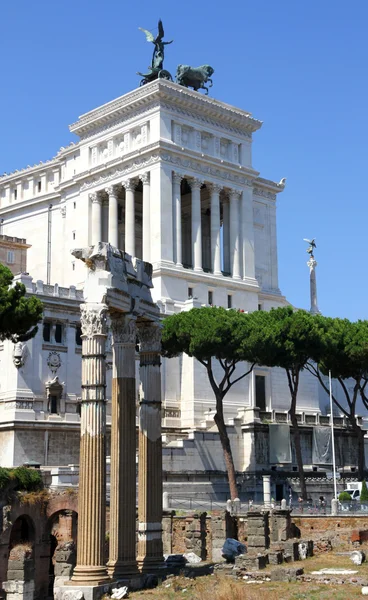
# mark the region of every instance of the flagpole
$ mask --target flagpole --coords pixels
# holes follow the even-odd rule
[[[330,407],[331,430],[332,436],[332,451],[333,471],[334,493],[334,498],[337,499],[337,492],[336,469],[335,450],[334,431],[333,408],[332,389],[332,385],[331,372],[329,369],[329,385]]]

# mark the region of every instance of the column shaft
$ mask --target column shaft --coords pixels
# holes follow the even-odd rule
[[[90,197],[92,201],[92,216],[91,214],[92,219],[91,244],[94,245],[102,241],[102,201],[97,193],[92,193]]]
[[[135,187],[135,183],[131,180],[129,180],[123,183],[125,189],[125,251],[129,254],[134,257],[135,255]]]
[[[162,451],[161,428],[161,387],[160,364],[161,330],[158,324],[142,324],[137,327],[140,343],[140,372],[142,395],[140,401],[139,426],[138,497],[138,565],[142,571],[148,571],[163,566],[162,521]]]
[[[150,212],[150,180],[149,173],[145,173],[140,177],[143,184],[143,196],[142,200],[143,218],[143,227],[142,256],[144,261],[150,262],[150,257],[151,253],[150,249],[151,237]]]
[[[221,189],[221,187],[217,185],[212,185],[211,190],[211,267],[214,274],[219,275],[221,274],[221,260],[220,237],[220,200],[219,196]]]
[[[253,191],[252,187],[248,186],[243,189],[241,205],[242,209],[242,216],[241,220],[242,226],[242,230],[243,274],[243,278],[255,278],[255,266],[254,243],[254,229],[253,206]]]
[[[108,579],[104,556],[105,535],[106,477],[106,414],[105,393],[106,381],[105,370],[105,344],[107,335],[106,318],[107,307],[100,304],[95,305],[83,304],[81,308],[82,342],[82,392],[81,415],[80,470],[77,564],[72,579],[74,583],[81,585],[97,584]]]
[[[192,214],[192,245],[193,267],[194,271],[202,271],[202,237],[201,214],[201,190],[202,182],[195,179],[190,182],[192,202],[191,206]]]
[[[108,227],[108,242],[117,249],[119,247],[118,234],[118,201],[117,194],[114,187],[110,187],[105,190],[109,194]]]
[[[240,262],[239,233],[240,225],[239,202],[240,193],[235,190],[231,190],[230,195],[230,246],[231,268],[231,274],[233,278],[240,279]]]
[[[182,176],[177,173],[173,173],[173,184],[174,218],[174,223],[175,231],[174,229],[175,250],[176,250],[174,258],[175,261],[178,266],[182,266],[182,234],[181,211],[181,184]]]
[[[135,325],[135,320],[127,316],[119,318],[115,317],[111,319],[113,354],[111,438],[111,481],[110,504],[110,537],[108,571],[111,577],[123,576],[137,572],[136,556],[136,431],[135,418],[136,414],[135,357],[136,330]]]

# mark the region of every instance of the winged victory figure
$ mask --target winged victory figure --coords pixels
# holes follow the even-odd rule
[[[314,238],[311,240],[304,238],[303,241],[307,242],[309,245],[308,249],[306,251],[312,258],[314,254],[314,250],[316,247],[315,238]]]
[[[159,18],[158,25],[158,34],[156,37],[149,31],[140,27],[138,29],[145,33],[147,42],[153,42],[154,47],[151,65],[148,69],[150,72],[146,74],[139,73],[143,78],[140,85],[153,81],[158,78],[162,78],[172,80],[172,78],[169,72],[163,69],[164,55],[164,49],[166,45],[170,44],[174,41],[165,42],[163,41],[164,35],[164,30],[162,20]]]

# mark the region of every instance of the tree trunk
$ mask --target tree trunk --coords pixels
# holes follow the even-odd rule
[[[214,417],[214,420],[217,426],[224,455],[225,463],[227,471],[230,491],[231,501],[238,497],[238,491],[236,481],[236,476],[230,443],[222,411],[218,410],[217,411]],[[219,403],[219,399],[217,399],[217,404]],[[222,405],[222,397],[220,401]]]
[[[358,476],[360,482],[364,479],[365,463],[364,435],[363,431],[356,423],[354,418],[353,429],[354,433],[357,437],[358,455],[357,459],[358,461]]]
[[[301,446],[300,432],[297,419],[296,420],[295,408],[290,410],[290,415],[291,421],[293,428],[293,434],[295,449],[297,463],[298,467],[299,475],[300,482],[301,496],[306,502],[307,498],[307,491],[304,472],[303,466],[303,462]]]

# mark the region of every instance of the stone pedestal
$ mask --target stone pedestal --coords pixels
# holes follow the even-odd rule
[[[290,509],[276,509],[272,512],[272,516],[271,518],[272,522],[271,529],[271,538],[272,542],[285,541],[292,537],[291,531],[292,527],[291,520],[291,513]]]
[[[110,515],[110,537],[108,571],[111,577],[118,578],[137,573],[136,554],[136,427],[135,423],[136,411],[135,359],[136,331],[135,319],[128,315],[123,315],[116,313],[111,319],[113,355],[112,394],[111,439]]]
[[[144,572],[163,567],[162,523],[162,451],[161,428],[161,388],[160,365],[161,333],[159,324],[141,322],[138,326],[138,335],[140,343],[140,367],[141,389],[139,421],[139,454],[138,477],[138,566]]]
[[[269,512],[247,511],[248,533],[248,552],[261,552],[269,547]]]
[[[81,306],[82,348],[82,386],[79,500],[77,563],[72,580],[72,585],[96,585],[108,580],[104,556],[105,535],[106,477],[106,434],[105,369],[105,345],[107,334],[107,325],[106,321],[107,309],[106,305],[89,303]]]

